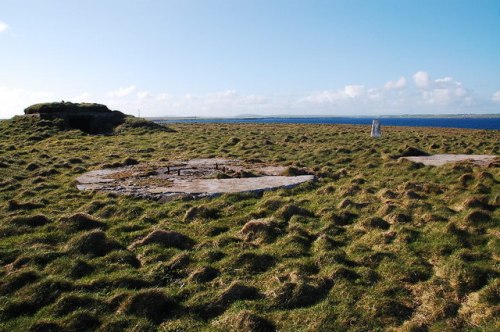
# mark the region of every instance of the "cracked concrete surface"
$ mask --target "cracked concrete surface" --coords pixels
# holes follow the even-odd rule
[[[253,192],[283,188],[289,188],[314,179],[314,175],[282,176],[287,168],[282,166],[273,166],[262,163],[248,162],[218,158],[210,159],[195,159],[183,162],[183,161],[155,163],[147,163],[110,169],[96,170],[88,172],[77,178],[79,190],[96,190],[153,199],[166,200],[189,196],[193,198],[219,195],[225,193]]]
[[[435,166],[441,166],[447,163],[457,162],[464,161],[470,161],[478,165],[485,166],[495,161],[498,157],[494,155],[479,155],[457,154],[438,154],[436,155],[426,156],[404,157],[401,158],[416,162],[423,163],[424,165]]]

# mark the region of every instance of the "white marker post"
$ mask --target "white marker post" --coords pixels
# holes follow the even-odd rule
[[[376,138],[382,137],[381,136],[381,131],[380,124],[379,120],[373,120],[371,131],[371,137]]]

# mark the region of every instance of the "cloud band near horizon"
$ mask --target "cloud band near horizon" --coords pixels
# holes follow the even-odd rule
[[[361,115],[428,114],[499,113],[500,105],[500,90],[493,93],[490,99],[482,100],[476,96],[460,82],[450,77],[432,79],[430,74],[424,71],[418,71],[409,79],[403,76],[387,82],[379,87],[368,87],[358,84],[345,85],[342,89],[307,92],[300,94],[261,95],[253,94],[241,94],[234,90],[196,95],[188,94],[177,96],[165,92],[153,93],[139,88],[135,85],[123,87],[103,93],[83,92],[75,97],[48,91],[29,91],[0,86],[0,118],[6,118],[21,114],[26,107],[34,103],[62,100],[77,102],[96,102],[105,104],[112,109],[117,109],[129,114],[137,115],[139,109],[142,116],[235,116],[243,114],[268,115],[333,115],[338,116]]]

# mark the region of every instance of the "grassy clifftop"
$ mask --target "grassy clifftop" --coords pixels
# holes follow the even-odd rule
[[[406,330],[495,329],[500,288],[498,265],[499,241],[500,169],[496,166],[485,168],[466,163],[431,168],[396,159],[413,148],[429,153],[498,154],[499,131],[385,127],[382,139],[370,140],[368,127],[333,125],[243,125],[209,124],[172,125],[173,131],[153,130],[131,125],[111,136],[90,136],[76,130],[60,130],[56,125],[35,119],[0,121],[0,284],[0,330],[73,330],[253,331]],[[132,158],[141,161],[219,157],[260,160],[312,171],[319,180],[295,188],[256,194],[233,194],[211,199],[163,203],[122,196],[77,191],[74,179],[83,172]]]

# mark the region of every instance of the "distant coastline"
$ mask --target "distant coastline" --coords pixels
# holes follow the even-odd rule
[[[146,117],[145,118],[151,121],[174,120],[194,120],[217,119],[255,119],[278,118],[288,118],[292,119],[301,118],[353,118],[353,119],[364,118],[376,119],[383,118],[439,118],[443,119],[450,118],[500,118],[500,113],[495,114],[413,114],[391,115],[365,115],[345,116],[323,115],[263,115],[245,114],[234,116],[223,117],[221,116],[217,117],[179,116]]]
[[[147,118],[158,123],[237,123],[241,124],[245,123],[258,124],[337,124],[360,125],[370,125],[373,119],[379,119],[383,126],[431,127],[444,128],[478,129],[495,130],[500,130],[500,114],[475,116],[469,115],[448,115],[444,117],[438,115],[418,116],[411,115],[405,116],[373,116],[343,117],[299,116],[255,117],[231,117],[223,118],[182,117]]]
[[[422,114],[370,116],[366,115],[354,116],[332,116],[310,115],[305,116],[291,115],[261,116],[248,114],[231,117],[176,117],[172,116],[158,117],[143,117],[146,119],[158,123],[242,123],[265,124],[336,124],[359,125],[370,125],[373,119],[380,119],[382,126],[434,127],[443,128],[478,129],[495,130],[500,130],[500,114]],[[1,122],[8,119],[0,119]]]

